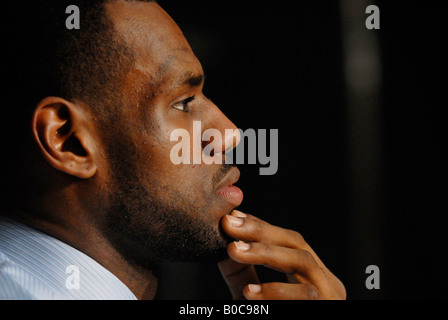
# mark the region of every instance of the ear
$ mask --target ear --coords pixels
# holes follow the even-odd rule
[[[46,97],[37,106],[34,113],[32,121],[32,131],[43,155],[50,165],[57,169],[70,175],[85,179],[91,178],[96,172],[96,165],[94,160],[93,139],[92,132],[88,129],[93,127],[88,121],[88,116],[86,107],[68,101],[62,98],[56,97]]]

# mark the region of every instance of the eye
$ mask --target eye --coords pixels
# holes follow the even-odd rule
[[[186,99],[175,104],[173,107],[174,108],[183,112],[189,112],[190,110],[189,106],[187,105],[195,99],[195,96],[193,96]]]

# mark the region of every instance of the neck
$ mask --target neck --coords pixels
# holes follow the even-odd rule
[[[30,211],[12,209],[7,212],[8,216],[13,219],[35,228],[52,236],[66,243],[87,255],[111,272],[127,286],[139,300],[149,300],[154,298],[157,290],[157,279],[151,270],[137,265],[131,262],[127,259],[91,224],[81,222],[78,214],[75,224],[68,221],[62,223],[56,219],[44,219],[42,215],[29,213]]]

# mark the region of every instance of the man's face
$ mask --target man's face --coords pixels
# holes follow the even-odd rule
[[[233,166],[214,164],[173,164],[170,158],[171,148],[179,142],[170,140],[171,132],[176,129],[186,129],[193,138],[193,121],[201,121],[201,133],[208,128],[218,129],[224,138],[222,148],[224,152],[225,129],[237,129],[214,104],[203,95],[203,69],[180,30],[167,14],[156,3],[139,3],[113,2],[106,5],[108,14],[114,24],[118,36],[122,37],[134,54],[135,64],[123,81],[124,100],[120,109],[119,121],[109,124],[115,129],[103,133],[108,168],[102,171],[107,183],[108,202],[107,217],[103,222],[107,235],[126,254],[134,253],[132,257],[140,263],[145,259],[157,257],[172,260],[206,260],[220,258],[227,245],[226,237],[220,232],[219,220],[242,202],[242,194],[235,193],[231,196],[217,192],[221,187],[232,184],[238,179],[239,171]]]

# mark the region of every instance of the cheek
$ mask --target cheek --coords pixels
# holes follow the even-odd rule
[[[149,182],[157,185],[159,189],[164,188],[166,192],[171,191],[188,196],[189,199],[194,199],[202,203],[207,202],[211,202],[214,195],[212,178],[217,169],[217,165],[192,164],[193,156],[193,119],[178,114],[179,111],[170,110],[155,106],[146,119],[151,119],[151,124],[146,127],[149,129],[141,134],[142,140],[140,149],[142,153],[140,158],[145,159]],[[176,163],[172,158],[172,151],[174,147],[179,146],[180,141],[187,141],[182,138],[172,139],[172,132],[177,129],[181,129],[190,136],[190,143],[185,143],[181,153],[186,152],[190,155],[190,164]]]
[[[139,172],[143,173],[143,180],[163,192],[167,193],[172,192],[185,194],[194,190],[197,198],[203,197],[203,195],[210,186],[208,182],[211,181],[209,172],[211,168],[207,168],[208,166],[188,164],[174,164],[171,158],[171,151],[176,142],[171,142],[166,130],[159,131],[154,131],[144,137],[139,143],[139,151],[135,160],[138,162]]]

